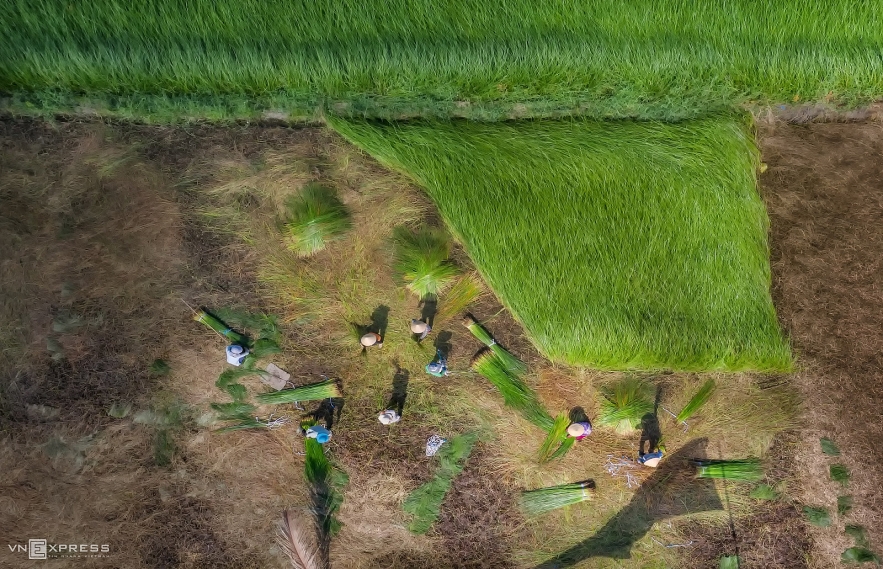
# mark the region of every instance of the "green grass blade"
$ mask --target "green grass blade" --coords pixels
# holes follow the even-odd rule
[[[866,530],[862,526],[856,525],[845,525],[845,533],[853,539],[856,546],[863,547],[869,547],[869,543]]]
[[[500,300],[524,326],[534,343],[550,359],[568,364],[610,369],[743,370],[786,371],[792,368],[790,348],[779,327],[769,290],[770,274],[766,211],[756,189],[758,152],[742,122],[727,117],[670,125],[634,122],[546,121],[514,121],[503,124],[423,122],[386,124],[328,118],[332,126],[384,164],[412,176],[437,204],[445,221]]]
[[[253,346],[251,347],[249,356],[257,360],[263,359],[273,355],[281,353],[282,351],[278,344],[270,339],[262,338],[254,342]]]
[[[636,377],[627,377],[621,380],[602,387],[600,391],[603,397],[600,403],[600,411],[596,423],[601,426],[613,426],[617,433],[624,434],[632,433],[641,422],[644,416],[653,413],[655,408],[654,401],[655,392],[653,386]]]
[[[725,556],[720,558],[719,563],[719,569],[739,569],[740,567],[739,556]]]
[[[243,402],[247,399],[248,393],[246,387],[242,385],[237,383],[236,383],[226,385],[225,390],[235,402]]]
[[[254,405],[238,402],[231,403],[213,403],[209,406],[218,413],[218,418],[222,420],[229,420],[246,418],[252,416],[256,409]]]
[[[694,415],[710,398],[715,388],[715,383],[714,379],[708,379],[676,417],[678,422],[683,422]]]
[[[316,120],[322,113],[390,120],[420,116],[498,120],[584,114],[600,119],[683,120],[752,104],[760,107],[822,101],[853,107],[871,104],[883,91],[878,48],[883,42],[877,2],[769,3],[741,2],[728,4],[725,13],[706,3],[663,1],[646,4],[605,0],[573,5],[531,0],[493,0],[462,6],[410,0],[340,0],[330,9],[326,3],[226,0],[180,3],[164,0],[120,4],[111,0],[96,0],[73,11],[63,2],[18,2],[0,12],[0,28],[5,31],[0,83],[22,110],[50,115],[60,108],[146,122],[208,120],[255,122],[272,115],[292,121]]]
[[[843,516],[847,514],[851,510],[853,506],[853,497],[849,495],[842,495],[837,497],[837,507],[838,515]]]
[[[561,457],[565,455],[572,447],[575,444],[576,440],[575,438],[568,438],[564,440],[564,441],[554,453],[550,456],[548,460],[551,461]]]
[[[219,375],[216,385],[218,388],[225,389],[230,385],[236,384],[239,380],[256,375],[261,376],[265,376],[266,372],[253,368],[237,367],[235,368],[231,368],[226,370]]]
[[[349,213],[332,189],[316,184],[308,184],[296,195],[291,197],[286,204],[288,218],[285,224],[285,238],[288,248],[300,256],[310,256],[324,249],[328,243],[338,238],[351,227]]]
[[[197,310],[194,316],[194,320],[201,322],[213,330],[226,338],[232,343],[242,345],[246,345],[246,337],[234,331],[219,319],[203,310]]]
[[[158,429],[154,435],[154,461],[157,466],[168,466],[172,461],[175,455],[176,447],[172,434],[168,429]]]
[[[155,359],[151,364],[149,370],[151,375],[155,377],[160,377],[167,376],[171,372],[171,368],[167,362],[161,359]]]
[[[750,493],[750,497],[755,499],[762,500],[774,500],[778,498],[778,494],[771,486],[764,484],[758,486]]]
[[[467,328],[480,342],[486,346],[490,346],[495,342],[491,334],[486,329],[476,322],[472,316],[467,315],[462,322]]]
[[[440,299],[438,311],[434,319],[435,326],[446,322],[460,314],[475,300],[480,296],[484,289],[482,281],[475,273],[464,275],[458,279]]]
[[[310,486],[312,500],[313,511],[317,518],[320,540],[326,543],[335,534],[340,530],[341,523],[335,516],[343,501],[342,486],[349,480],[344,473],[338,473],[326,455],[322,444],[311,438],[305,438],[305,458],[304,475]]]
[[[395,261],[394,268],[408,289],[423,300],[434,299],[447,288],[459,271],[449,260],[451,243],[446,233],[438,229],[425,227],[413,232],[403,227],[396,227],[393,237],[395,247]]]
[[[484,327],[479,324],[470,316],[464,317],[464,324],[474,336],[486,346],[490,348],[509,371],[516,375],[526,374],[527,368],[526,364],[513,355],[497,343],[493,336]]]
[[[563,442],[567,439],[567,428],[570,423],[569,417],[565,414],[560,414],[554,420],[553,426],[549,431],[540,448],[538,462],[542,463],[547,462],[560,447]]]
[[[326,456],[322,444],[311,438],[304,438],[305,450],[305,476],[307,481],[313,485],[326,483],[331,469],[330,462]]]

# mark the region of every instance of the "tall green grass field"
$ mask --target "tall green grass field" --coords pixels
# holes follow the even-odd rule
[[[82,108],[128,118],[252,118],[273,110],[275,115],[314,119],[325,111],[351,117],[388,118],[461,116],[480,119],[573,115],[611,118],[682,119],[706,115],[741,104],[817,101],[859,105],[883,94],[883,4],[875,0],[830,0],[822,2],[660,0],[650,3],[621,0],[336,0],[309,2],[286,0],[214,0],[210,2],[94,0],[87,2],[52,0],[8,0],[0,4],[0,94],[7,93],[6,106],[45,111]]]
[[[330,119],[334,128],[389,167],[407,173],[430,194],[451,229],[501,300],[523,324],[536,346],[554,361],[606,369],[742,370],[788,370],[792,364],[789,345],[779,328],[771,298],[766,211],[756,188],[758,153],[745,124],[734,118],[714,118],[675,124],[642,122],[528,121],[504,123],[446,122],[382,123]]]

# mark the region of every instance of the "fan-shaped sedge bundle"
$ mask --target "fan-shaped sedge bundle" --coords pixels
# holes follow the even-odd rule
[[[309,184],[298,194],[287,201],[288,220],[285,226],[285,238],[288,248],[300,256],[310,256],[324,249],[327,243],[338,238],[351,227],[348,212],[333,190],[317,184]]]
[[[451,287],[440,300],[437,314],[435,316],[434,323],[440,325],[465,310],[467,306],[480,296],[484,289],[483,283],[478,275],[471,273],[463,276],[455,283]]]
[[[653,387],[637,377],[628,377],[601,388],[602,399],[597,424],[604,426],[613,426],[616,432],[620,434],[628,434],[634,431],[645,415],[654,411]]]
[[[394,231],[393,239],[395,247],[395,268],[409,290],[422,299],[435,299],[447,287],[459,271],[448,259],[451,245],[448,237],[442,230],[426,227],[413,232],[404,227],[397,227]]]

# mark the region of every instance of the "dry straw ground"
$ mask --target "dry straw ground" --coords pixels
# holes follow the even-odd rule
[[[17,543],[32,537],[108,539],[115,553],[110,559],[58,560],[58,567],[284,567],[284,561],[274,543],[274,524],[284,507],[303,513],[308,502],[302,476],[301,442],[290,426],[275,431],[216,434],[207,425],[209,403],[226,400],[213,383],[223,368],[221,339],[192,321],[184,303],[279,315],[283,353],[274,360],[302,383],[326,374],[341,379],[346,400],[328,451],[351,477],[340,513],[343,528],[332,544],[332,567],[531,567],[597,533],[609,521],[651,525],[630,548],[631,560],[588,556],[582,567],[715,567],[717,556],[738,546],[751,567],[803,567],[809,541],[794,504],[827,500],[821,453],[812,444],[820,432],[838,438],[854,474],[855,520],[874,528],[876,486],[859,475],[874,426],[841,419],[847,400],[833,397],[854,352],[870,367],[849,379],[874,378],[874,355],[860,341],[822,349],[829,336],[808,320],[805,287],[828,276],[791,264],[790,258],[815,259],[820,246],[790,254],[781,244],[805,234],[807,218],[822,211],[782,210],[783,204],[811,204],[789,185],[799,168],[812,166],[785,153],[795,135],[784,126],[769,134],[766,198],[772,206],[778,302],[806,366],[796,379],[810,404],[797,422],[795,384],[790,378],[716,374],[719,390],[686,432],[662,409],[658,416],[669,453],[698,451],[713,457],[766,456],[768,481],[785,494],[784,500],[761,506],[745,488],[717,483],[692,509],[716,508],[682,518],[676,504],[694,489],[685,470],[661,473],[677,483],[658,484],[649,471],[634,472],[658,490],[628,488],[626,478],[605,472],[607,457],[636,456],[637,441],[600,430],[557,462],[540,469],[534,459],[544,434],[506,409],[492,387],[466,369],[479,344],[457,321],[439,322],[425,346],[412,343],[406,324],[424,308],[394,280],[388,239],[395,225],[439,224],[435,210],[419,191],[325,131],[264,128],[186,129],[2,122],[0,186],[5,206],[0,221],[2,309],[2,416],[0,534]],[[580,404],[592,418],[597,409],[597,387],[620,376],[548,365],[492,295],[484,294],[469,309],[532,370],[528,379],[553,414]],[[286,251],[277,228],[284,198],[310,180],[333,185],[352,214],[354,229],[314,258],[302,261]],[[435,465],[423,456],[423,443],[431,433],[455,434],[476,427],[485,434],[444,503],[438,524],[427,536],[411,536],[400,504],[410,491],[431,477]],[[599,483],[595,501],[526,521],[514,505],[519,490],[592,477]],[[662,374],[645,377],[660,388],[662,406],[676,413],[708,376],[701,374]],[[161,414],[180,407],[182,417],[167,427],[176,445],[171,465],[157,466],[153,443],[162,426],[134,422],[138,411],[150,408]],[[403,423],[385,428],[375,418],[390,397],[395,376],[408,378]],[[350,326],[371,323],[386,325],[385,347],[360,355]],[[421,373],[436,343],[449,348],[453,375],[439,381]],[[815,531],[817,566],[825,566],[841,546]],[[879,323],[862,311],[842,313],[838,331]],[[846,281],[830,290],[822,306],[845,304],[853,285]],[[150,363],[160,357],[170,364],[168,376],[150,375]],[[133,412],[121,420],[106,413],[113,404],[131,404]],[[840,191],[836,163],[813,174],[830,173],[829,191]],[[869,192],[859,212],[878,212]],[[457,249],[453,258],[468,273],[469,260]],[[880,237],[869,222],[858,235]],[[879,186],[880,174],[869,171],[863,179]],[[873,278],[859,289],[873,299]],[[860,139],[855,148],[875,148],[871,139]],[[295,418],[301,413],[287,406],[282,413]],[[252,393],[262,389],[255,379],[247,384]],[[26,561],[10,557],[7,562],[26,568]],[[857,243],[835,251],[860,251]],[[693,541],[689,548],[664,547]],[[792,538],[772,540],[777,531]]]

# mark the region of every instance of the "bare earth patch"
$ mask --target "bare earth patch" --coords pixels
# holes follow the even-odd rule
[[[883,480],[877,459],[883,434],[880,406],[883,401],[883,287],[883,159],[883,127],[879,124],[819,124],[792,126],[776,123],[762,128],[760,138],[763,157],[770,167],[760,180],[771,219],[774,298],[782,321],[791,335],[801,369],[796,379],[805,403],[801,436],[794,458],[801,480],[800,497],[804,503],[836,511],[837,495],[853,495],[853,510],[826,529],[811,528],[820,567],[838,566],[841,551],[852,545],[842,532],[844,523],[858,523],[868,530],[872,549],[883,549]],[[829,466],[841,461],[853,474],[846,489],[829,479]],[[822,454],[818,438],[829,437],[841,448],[842,457],[830,457]]]

